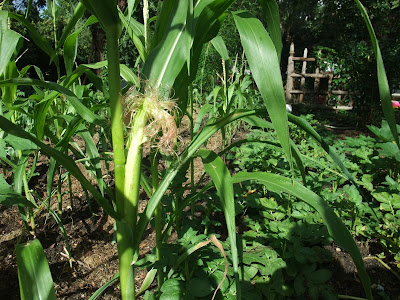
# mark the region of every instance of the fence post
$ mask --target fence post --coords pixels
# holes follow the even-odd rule
[[[316,62],[316,66],[315,75],[316,76],[314,80],[314,91],[318,91],[319,93],[320,87],[320,69],[318,63],[319,62]],[[313,97],[314,103],[317,103],[318,97],[319,96],[318,94],[314,94]],[[321,54],[321,50],[318,51],[318,55],[320,58]]]
[[[302,77],[301,76],[300,90],[304,92],[299,96],[299,103],[302,103],[303,101],[305,90],[305,76],[307,69],[307,62],[308,61],[304,60],[302,65],[302,69],[301,73]],[[308,50],[309,49],[305,48],[303,54],[303,58],[307,58],[308,54]]]
[[[332,90],[333,76],[333,72],[329,74],[328,84],[327,99],[329,99],[330,98],[332,94]]]
[[[294,43],[291,43],[290,48],[289,56],[288,61],[287,73],[286,92],[286,102],[289,103],[290,103],[292,99],[292,95],[291,92],[293,89],[293,79],[292,75],[294,72],[295,71],[293,58],[295,53],[294,47]]]

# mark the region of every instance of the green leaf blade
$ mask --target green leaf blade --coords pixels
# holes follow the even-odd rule
[[[255,81],[260,91],[272,122],[276,131],[279,140],[291,166],[293,169],[291,150],[289,139],[289,133],[285,99],[278,58],[274,44],[260,21],[247,12],[238,12],[234,14],[235,24],[239,31],[240,36],[245,53],[247,59]]]
[[[264,17],[267,23],[268,31],[275,46],[279,61],[280,61],[281,57],[282,47],[282,40],[280,22],[279,8],[276,0],[259,0],[264,14]]]
[[[310,190],[298,183],[294,182],[290,179],[276,174],[260,172],[255,172],[249,173],[243,172],[239,172],[231,179],[235,184],[244,181],[253,180],[263,184],[269,190],[276,193],[281,193],[283,192],[295,196],[308,204],[318,211],[327,227],[329,232],[338,244],[350,254],[357,268],[363,287],[368,299],[373,299],[372,296],[369,277],[365,269],[364,263],[358,248],[350,233],[343,223],[335,213],[322,198]]]
[[[397,129],[396,124],[396,120],[391,100],[391,95],[385,69],[381,52],[376,35],[373,28],[372,24],[369,18],[366,10],[359,0],[355,0],[355,1],[359,8],[368,29],[371,41],[375,54],[377,66],[377,71],[379,90],[380,98],[384,115],[388,123],[392,133],[394,141],[395,141],[398,147],[400,147],[399,142],[399,138]]]
[[[7,28],[8,11],[0,11],[0,68],[0,76],[5,72],[6,67],[10,61],[13,55],[19,41],[21,37],[21,35]]]
[[[146,60],[144,67],[144,74],[152,86],[157,87],[163,86],[172,87],[176,77],[177,77],[186,61],[186,26],[188,5],[188,1],[177,1],[171,13],[163,39],[150,53]]]
[[[215,49],[220,55],[222,59],[226,61],[229,60],[229,56],[228,51],[226,47],[226,45],[221,36],[216,36],[215,38],[211,40],[211,43]]]
[[[50,300],[56,300],[56,296],[50,271],[42,246],[38,240],[34,240],[22,245],[17,245],[16,249],[17,251],[18,274],[20,287],[21,300],[41,300],[45,299]]]

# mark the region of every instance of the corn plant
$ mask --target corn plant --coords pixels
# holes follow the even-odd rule
[[[122,299],[135,299],[135,267],[138,263],[139,244],[151,219],[155,216],[157,229],[157,258],[161,258],[161,245],[168,231],[163,231],[159,204],[173,181],[193,157],[200,156],[219,196],[228,231],[236,298],[241,299],[241,283],[243,279],[240,269],[240,254],[236,229],[233,184],[249,180],[261,183],[270,191],[290,194],[307,203],[319,212],[331,235],[341,247],[350,253],[356,265],[367,298],[372,299],[369,280],[360,254],[352,237],[342,222],[325,201],[294,178],[287,178],[279,175],[260,172],[231,174],[221,158],[214,152],[200,148],[215,133],[234,121],[243,120],[255,126],[274,128],[281,148],[293,171],[294,163],[301,169],[302,164],[295,146],[289,136],[288,121],[294,122],[313,136],[334,159],[346,176],[355,183],[350,174],[334,152],[308,124],[286,113],[283,86],[280,73],[281,38],[277,3],[272,0],[261,1],[269,30],[269,34],[258,19],[246,12],[235,12],[233,15],[248,63],[265,104],[266,110],[251,110],[237,109],[194,132],[191,142],[180,154],[174,153],[174,159],[160,181],[157,172],[157,154],[152,154],[152,184],[151,188],[141,171],[143,143],[149,142],[162,151],[175,151],[176,127],[188,106],[188,89],[196,75],[202,47],[216,36],[227,11],[234,0],[164,1],[160,6],[154,31],[150,36],[147,1],[144,1],[144,25],[133,19],[132,15],[138,1],[128,1],[128,10],[124,13],[118,10],[116,1],[81,0],[70,23],[54,49],[38,35],[34,28],[24,17],[12,14],[7,14],[27,27],[32,38],[49,56],[54,63],[58,64],[57,50],[63,45],[65,50],[66,76],[60,77],[58,83],[27,78],[5,77],[0,81],[0,86],[5,89],[23,85],[46,89],[48,95],[34,108],[46,108],[40,116],[42,120],[32,134],[5,117],[0,115],[0,128],[10,136],[30,141],[78,180],[104,210],[116,220],[121,295]],[[94,124],[104,129],[110,126],[115,176],[114,206],[104,197],[105,185],[95,171],[100,191],[93,187],[72,159],[67,154],[71,137],[79,131],[91,146],[91,133],[85,129],[87,124]],[[79,66],[74,69],[73,63],[76,56],[75,42],[80,30],[71,34],[72,29],[86,9],[93,15],[84,26],[98,22],[105,31],[107,44],[107,62]],[[44,127],[50,105],[55,101],[60,101],[62,94],[74,110],[71,118],[65,118],[65,133],[53,148],[43,142],[44,132],[36,129]],[[120,65],[118,43],[123,27],[131,37],[143,63],[142,75],[147,80],[142,84],[130,69]],[[110,125],[105,117],[95,113],[97,107],[84,104],[77,81],[85,71],[97,88],[104,92],[108,100],[105,105],[110,114]],[[389,104],[387,83],[379,48],[370,23],[362,5],[356,0],[366,20],[376,52],[383,107],[397,145],[398,141],[392,110],[386,108]],[[21,285],[28,290],[36,284],[31,280],[24,281],[27,273],[38,271],[27,265],[27,259],[33,251],[39,255],[46,282],[51,281],[38,242],[32,242],[26,251],[18,250]],[[106,66],[108,73],[108,89],[94,76],[90,69]],[[138,216],[139,189],[142,184],[150,197],[144,212]],[[121,76],[134,87],[123,95],[121,88]],[[7,33],[0,38],[14,40],[18,38],[15,34]],[[166,276],[158,269],[158,282],[161,286]],[[12,56],[0,56],[2,64],[12,61]],[[50,286],[43,292],[53,299],[54,291]],[[34,299],[25,292],[21,290],[21,298]],[[184,206],[195,200],[195,196],[180,204]],[[259,118],[269,116],[271,123]],[[98,157],[98,153],[93,150],[91,156]],[[2,192],[2,202],[7,199]],[[6,93],[2,91],[3,103]],[[19,198],[20,204],[27,203]],[[7,193],[13,192],[7,186]]]

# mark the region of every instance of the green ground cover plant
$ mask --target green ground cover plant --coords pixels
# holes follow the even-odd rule
[[[204,126],[194,120],[193,98],[188,96],[198,69],[203,46],[211,42],[226,62],[227,56],[218,32],[234,0],[160,1],[156,17],[150,18],[148,0],[142,2],[142,23],[132,17],[140,1],[128,1],[127,9],[122,12],[115,1],[82,0],[76,5],[73,15],[61,35],[56,34],[51,42],[42,36],[26,17],[0,9],[0,82],[2,101],[0,105],[1,150],[0,155],[4,168],[12,173],[12,182],[0,181],[0,198],[2,205],[18,205],[29,242],[17,245],[19,283],[22,299],[56,299],[47,261],[35,232],[35,217],[44,209],[54,218],[64,236],[69,263],[74,263],[62,219],[65,196],[60,186],[67,180],[71,194],[71,176],[75,177],[107,215],[114,219],[120,272],[92,296],[94,300],[109,285],[119,277],[121,299],[134,299],[143,294],[145,299],[231,299],[303,297],[331,299],[336,295],[328,283],[332,273],[322,265],[328,259],[319,244],[334,241],[352,256],[367,299],[372,299],[371,285],[363,260],[347,225],[357,235],[378,234],[382,244],[398,257],[398,168],[391,168],[383,183],[372,162],[383,155],[390,162],[398,161],[398,133],[382,59],[376,38],[364,7],[356,0],[369,31],[376,56],[382,107],[386,120],[381,129],[370,127],[384,143],[361,138],[341,146],[345,153],[328,144],[306,120],[286,112],[283,85],[280,72],[281,40],[278,4],[272,0],[260,1],[268,29],[248,11],[237,11],[232,14],[253,79],[263,100],[263,107],[244,106],[246,89],[252,81],[241,74],[229,83],[224,69],[221,100],[222,108],[215,111]],[[39,68],[30,65],[18,70],[16,61],[23,47],[22,36],[10,29],[9,23],[12,18],[25,27],[34,43],[47,55],[57,71],[57,81],[47,81]],[[87,27],[97,23],[105,30],[107,61],[76,65],[79,34]],[[122,32],[130,37],[140,58],[139,75],[120,62],[119,43]],[[49,157],[47,176],[47,197],[41,197],[29,183],[34,175],[37,161],[42,154]],[[239,121],[264,130],[252,137],[253,141],[225,142],[226,131],[231,132]],[[156,246],[153,254],[139,257],[139,246],[149,225],[156,229]],[[229,170],[229,150],[246,142],[262,141],[264,145],[244,149],[244,160],[234,156],[235,173]],[[179,149],[177,129],[186,114],[191,119],[189,144]],[[193,182],[194,158],[201,158],[209,182]],[[202,147],[219,130],[224,138],[220,154]],[[140,288],[135,281],[135,269],[145,267],[149,272]],[[142,214],[138,210],[141,187],[149,199]],[[330,165],[319,173],[306,170],[306,160],[316,164],[313,168]],[[150,147],[150,164],[145,166],[142,152],[145,145]],[[113,185],[106,181],[101,166],[110,174],[113,161]],[[50,8],[56,25],[56,1],[47,1]],[[106,78],[97,77],[93,70],[106,67]],[[355,147],[356,164],[344,156]],[[332,190],[324,190],[324,179],[336,182]],[[50,204],[51,195],[57,195],[57,212]],[[155,294],[147,291],[154,279],[158,283]],[[161,158],[169,166],[161,173],[158,168]],[[364,224],[370,215],[375,215],[377,223]],[[303,131],[314,139],[308,143],[303,142]],[[184,185],[187,172],[192,174],[190,185]],[[32,68],[39,79],[25,76]],[[174,243],[167,243],[173,232],[178,236]],[[84,23],[80,21],[86,11],[91,15]],[[196,211],[206,218],[196,223]],[[237,229],[239,223],[247,227],[241,233]],[[26,94],[17,91],[23,87],[30,88]],[[336,215],[341,206],[345,207],[344,214]],[[89,84],[82,83],[82,75],[89,79]],[[343,191],[334,202],[339,186]],[[76,142],[77,136],[83,141],[84,147]],[[258,162],[260,148],[264,159]],[[376,202],[367,201],[370,193]],[[89,174],[92,182],[84,174],[83,169]],[[216,211],[221,219],[214,219]],[[316,156],[325,151],[327,156]],[[27,14],[32,4],[29,0]]]

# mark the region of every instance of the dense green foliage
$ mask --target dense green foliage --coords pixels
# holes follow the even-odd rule
[[[35,218],[44,208],[56,222],[64,238],[65,250],[71,268],[74,261],[63,218],[65,207],[63,181],[69,183],[67,192],[72,198],[71,175],[80,182],[90,206],[90,194],[104,212],[114,219],[120,272],[93,295],[92,300],[119,276],[122,300],[134,299],[148,289],[157,276],[156,293],[145,292],[144,299],[210,299],[212,292],[215,299],[284,299],[288,297],[335,298],[336,293],[329,283],[332,273],[324,265],[330,258],[322,246],[335,241],[339,247],[348,253],[355,264],[364,295],[369,300],[373,298],[370,279],[354,237],[363,240],[378,239],[382,248],[399,260],[399,139],[381,52],[367,14],[360,2],[312,1],[306,5],[298,5],[305,13],[283,15],[284,41],[292,40],[300,30],[307,29],[329,53],[329,59],[334,63],[348,66],[346,77],[353,79],[352,88],[361,97],[376,85],[379,92],[385,119],[381,128],[371,126],[370,130],[381,140],[363,136],[337,141],[312,126],[318,123],[311,116],[301,117],[287,113],[281,70],[282,47],[279,8],[285,12],[295,8],[298,2],[269,0],[254,2],[226,0],[200,1],[58,1],[52,0],[41,6],[39,2],[2,2],[10,11],[0,9],[1,96],[0,109],[0,159],[6,179],[0,181],[0,200],[3,206],[18,205],[24,227],[23,237],[29,243],[17,246],[21,297],[55,298],[50,272],[40,243],[36,238]],[[344,29],[350,26],[348,19],[357,15],[358,9],[362,12],[355,24],[366,23],[377,70],[378,84],[362,78],[372,78],[372,67],[361,58],[343,56],[342,47],[366,42],[362,31]],[[41,196],[32,185],[39,157],[44,154],[50,159],[46,161],[47,193]],[[337,44],[325,45],[330,40],[316,22],[319,17],[327,22],[342,21],[345,26]],[[139,257],[140,245],[149,226],[154,227],[156,243],[154,253]],[[178,143],[178,126],[184,123],[184,115],[189,121],[187,143]],[[204,147],[216,132],[219,137],[219,153]],[[137,286],[136,268],[145,268],[149,271],[141,287]],[[42,58],[26,51],[25,35],[29,36]],[[195,158],[200,158],[205,169],[197,170],[201,178],[195,181]],[[379,2],[376,14],[395,11]],[[251,130],[238,140],[233,139],[244,128]],[[335,19],[336,11],[345,7],[349,9]],[[365,107],[375,98],[372,92],[372,100],[364,99],[360,106]],[[139,200],[146,200],[143,212],[139,212]],[[151,148],[148,161],[144,156],[144,147]],[[47,281],[43,289],[37,289],[40,281]],[[232,30],[237,30],[237,36],[227,37]],[[168,243],[175,232],[177,241]],[[34,254],[39,267],[29,258]],[[216,73],[220,82],[213,82]],[[363,56],[370,51],[366,45]]]

